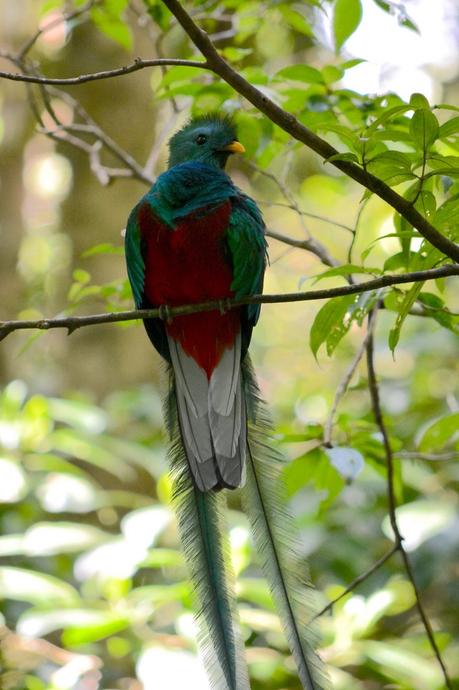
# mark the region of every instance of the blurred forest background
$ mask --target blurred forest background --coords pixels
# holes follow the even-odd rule
[[[172,513],[161,410],[162,366],[139,323],[85,327],[68,337],[64,330],[11,333],[0,345],[0,688],[7,690],[204,690],[207,686],[196,654],[193,604]],[[313,289],[315,277],[336,264],[345,264],[318,286],[342,286],[350,275],[426,269],[446,259],[423,252],[422,238],[376,196],[361,196],[365,190],[274,126],[219,79],[198,69],[157,67],[125,76],[71,87],[41,87],[0,80],[0,316],[1,320],[127,309],[133,306],[124,265],[122,234],[129,211],[167,162],[166,140],[191,114],[219,110],[236,114],[246,155],[231,159],[230,172],[236,183],[260,203],[270,232],[290,238],[290,245],[271,237],[266,293]],[[375,329],[375,364],[394,457],[397,516],[429,620],[454,688],[459,681],[458,499],[459,415],[458,278],[428,283],[406,301],[407,287],[362,295],[352,316],[341,306],[315,319],[324,302],[264,305],[251,350],[263,393],[272,411],[280,445],[289,461],[285,470],[290,503],[299,524],[302,547],[324,607],[395,545],[389,524],[386,459],[380,430],[374,422],[362,343],[367,329],[361,323],[376,299],[385,298]],[[442,173],[423,179],[421,212],[440,224],[438,206],[449,202],[447,215],[456,219],[459,83],[459,9],[455,0],[361,1],[209,0],[186,3],[194,19],[209,33],[221,53],[244,76],[346,154],[359,158],[355,142],[371,141],[375,152],[398,151],[385,178],[403,194],[410,194],[410,166],[417,165],[416,112],[433,127],[432,142]],[[134,0],[0,0],[0,70],[63,78],[118,67],[138,57],[199,57],[162,2]],[[398,552],[320,617],[322,648],[336,690],[440,690],[446,684],[416,609],[414,592]],[[246,521],[237,494],[229,496],[232,555],[238,579],[237,592],[253,689],[300,688],[266,585],[256,565]],[[335,396],[357,354],[361,356],[345,395],[333,412]],[[381,116],[379,139],[376,144],[364,129]],[[383,178],[389,162],[386,156],[373,171]]]

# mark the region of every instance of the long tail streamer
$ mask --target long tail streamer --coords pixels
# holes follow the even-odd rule
[[[287,509],[283,482],[281,473],[285,463],[282,456],[269,441],[272,431],[271,423],[260,394],[248,355],[242,368],[248,419],[247,483],[243,490],[243,498],[248,518],[251,523],[260,564],[266,577],[297,667],[304,690],[325,690],[331,686],[322,661],[315,651],[318,639],[317,631],[310,621],[318,610],[315,591],[309,581],[307,567],[299,563],[297,546],[294,541],[294,521]]]
[[[170,371],[170,390],[165,412],[171,438],[170,459],[174,482],[174,492],[173,501],[177,516],[181,539],[198,605],[199,645],[212,690],[250,690],[248,675],[239,628],[233,588],[233,578],[229,562],[229,547],[226,536],[227,532],[222,515],[225,503],[223,492],[200,492],[193,483],[183,445],[177,416],[173,373]]]

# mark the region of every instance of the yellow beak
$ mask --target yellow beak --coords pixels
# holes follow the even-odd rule
[[[235,140],[223,148],[223,151],[227,151],[231,153],[245,153],[245,148],[239,141]]]

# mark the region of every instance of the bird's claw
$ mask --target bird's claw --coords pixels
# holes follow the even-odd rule
[[[219,310],[221,315],[223,315],[227,313],[231,309],[232,305],[231,306],[231,301],[228,297],[219,301]]]
[[[169,325],[172,321],[172,317],[169,306],[164,304],[159,306],[159,318],[164,321],[166,321]]]

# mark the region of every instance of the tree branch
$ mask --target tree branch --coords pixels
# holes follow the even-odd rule
[[[197,304],[182,305],[173,307],[124,311],[84,316],[61,317],[53,319],[27,320],[13,320],[0,322],[0,341],[13,331],[28,329],[48,330],[54,328],[66,328],[70,334],[75,330],[83,326],[126,321],[149,318],[164,318],[169,319],[177,316],[200,312],[211,311],[217,309],[223,311],[249,304],[276,303],[283,303],[320,300],[352,294],[357,294],[394,285],[428,280],[459,275],[459,265],[446,265],[439,268],[396,275],[389,274],[358,284],[352,284],[341,287],[292,293],[256,295],[235,299],[213,301]]]
[[[395,552],[399,550],[399,546],[396,544],[384,555],[379,559],[366,571],[355,578],[345,589],[341,594],[331,601],[315,615],[311,622],[324,614],[333,608],[333,606],[367,579],[383,565],[386,561],[390,559]]]
[[[31,38],[26,41],[26,42],[20,50],[17,56],[19,60],[23,60],[30,51],[40,37],[45,33],[60,25],[64,22],[67,23],[87,13],[94,6],[100,2],[100,0],[88,0],[88,2],[83,6],[70,12],[64,14],[49,22],[41,28],[39,28]]]
[[[266,95],[249,83],[224,60],[220,55],[206,33],[199,28],[178,0],[163,0],[163,4],[170,10],[189,37],[205,58],[207,68],[213,71],[282,129],[320,155],[326,161],[339,153],[336,149],[302,124],[290,113],[284,110]],[[350,177],[358,182],[381,198],[397,211],[412,225],[416,228],[424,238],[446,255],[459,263],[459,245],[451,241],[430,224],[414,207],[411,203],[398,194],[381,180],[354,163],[336,159],[329,162]]]
[[[310,252],[318,257],[321,261],[324,264],[331,267],[335,267],[339,266],[339,262],[332,257],[331,257],[326,248],[312,237],[302,240],[286,236],[268,228],[266,231],[266,236],[293,247],[303,249]]]
[[[181,66],[205,69],[211,69],[206,61],[197,61],[182,59],[165,58],[149,59],[136,58],[133,63],[119,68],[81,75],[75,77],[63,78],[54,78],[43,76],[0,71],[0,78],[15,81],[46,85],[69,86],[121,76],[135,72],[146,68],[160,66]]]
[[[396,513],[397,506],[394,483],[394,455],[382,412],[378,384],[374,364],[374,350],[373,335],[371,334],[366,346],[367,354],[368,381],[374,416],[382,437],[386,457],[387,469],[387,488],[389,517],[395,541],[395,548],[400,551],[406,573],[415,593],[416,605],[431,647],[442,671],[446,687],[452,690],[452,684],[437,644],[431,624],[424,607],[408,555],[403,545],[403,538],[398,525]],[[370,318],[370,324],[376,317],[377,310],[375,307]]]
[[[330,448],[332,447],[332,441],[333,423],[340,401],[345,394],[357,368],[362,358],[365,353],[368,341],[373,332],[375,320],[372,320],[368,325],[367,332],[337,389],[331,410],[324,426],[323,445]]]

